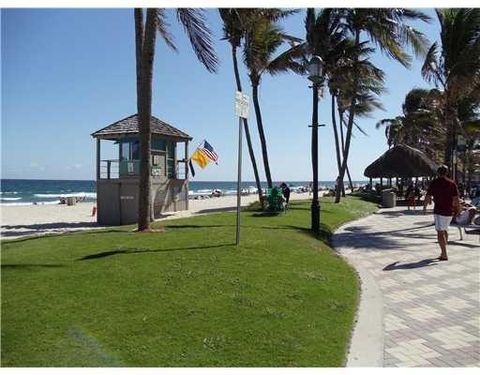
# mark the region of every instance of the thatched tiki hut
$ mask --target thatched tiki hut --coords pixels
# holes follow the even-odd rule
[[[97,217],[98,223],[106,225],[114,225],[131,224],[137,222],[139,183],[139,145],[138,116],[135,114],[111,124],[104,128],[91,134],[97,141],[96,169],[97,211]],[[152,179],[151,179],[153,215],[156,219],[164,212],[184,210],[188,210],[188,144],[192,139],[189,135],[152,115],[151,120],[152,141],[151,146],[151,159]],[[101,158],[101,141],[113,141],[114,151],[118,158],[105,160]],[[177,147],[183,142],[184,158],[177,158]]]
[[[421,151],[406,145],[401,144],[393,147],[387,151],[365,169],[364,174],[365,176],[370,178],[370,182],[374,178],[398,178],[427,177],[434,176],[438,166]]]

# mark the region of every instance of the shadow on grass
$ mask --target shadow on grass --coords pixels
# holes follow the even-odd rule
[[[235,226],[235,224],[220,224],[206,225],[202,224],[198,225],[192,224],[172,224],[170,225],[165,225],[161,226],[162,228],[179,229],[195,229],[210,228],[231,227]]]
[[[238,208],[235,206],[230,206],[226,207],[214,208],[207,209],[203,209],[196,212],[195,213],[201,214],[216,213],[227,212],[236,210]]]
[[[100,228],[101,226],[95,222],[78,222],[74,223],[66,222],[57,222],[53,223],[34,224],[16,225],[3,225],[1,234],[3,239],[7,239],[10,237],[18,237],[38,235],[49,234],[51,230],[53,234],[58,233],[63,233],[66,231],[73,231],[76,229],[96,228]]]
[[[438,260],[437,258],[428,258],[430,259],[426,259],[416,262],[409,263],[399,264],[399,260],[383,268],[383,271],[389,271],[403,269],[413,269],[430,266],[434,266],[437,264]]]
[[[260,212],[252,214],[251,217],[259,218],[264,217],[273,217],[281,215],[279,214],[284,214],[284,212],[282,211],[277,212],[273,211],[274,212],[265,211],[267,212]]]
[[[121,227],[117,229],[107,229],[97,228],[99,229],[92,228],[92,230],[84,230],[60,232],[52,232],[41,234],[36,232],[31,235],[23,235],[19,238],[7,239],[2,239],[1,243],[4,245],[15,243],[23,242],[33,240],[40,240],[55,237],[61,237],[71,235],[77,235],[75,236],[84,235],[100,234],[109,233],[129,233],[133,230],[126,229],[125,227]]]
[[[200,246],[186,247],[176,248],[154,249],[130,248],[106,251],[85,256],[77,259],[77,261],[90,260],[109,257],[111,256],[125,254],[133,254],[154,253],[158,253],[178,251],[202,250],[207,249],[218,248],[236,245],[233,243],[226,243],[222,244],[205,246]]]
[[[38,268],[55,268],[64,267],[64,265],[58,264],[2,264],[1,267],[2,271],[4,269],[19,269]]]

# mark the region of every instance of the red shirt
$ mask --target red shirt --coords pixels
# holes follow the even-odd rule
[[[453,198],[458,196],[458,189],[455,183],[451,180],[445,177],[440,177],[432,181],[427,191],[427,195],[433,196],[434,204],[434,214],[445,216],[453,216],[454,214]]]

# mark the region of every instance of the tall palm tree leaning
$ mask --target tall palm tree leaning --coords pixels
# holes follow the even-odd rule
[[[227,8],[219,8],[219,13],[223,23],[224,39],[230,43],[235,78],[237,89],[238,91],[242,92],[242,88],[238,65],[237,55],[237,51],[241,44],[245,31],[244,26],[248,20],[244,19],[248,17],[251,10],[247,9]],[[248,125],[248,121],[245,117],[243,121],[249,154],[253,170],[260,203],[263,208],[264,202],[262,195],[262,189],[256,161]]]
[[[345,153],[345,144],[343,128],[345,123],[344,114],[353,95],[353,87],[352,82],[357,74],[355,113],[359,116],[367,116],[373,109],[383,109],[377,98],[384,90],[384,73],[367,60],[374,49],[367,47],[367,42],[357,43],[353,40],[346,23],[348,9],[324,9],[317,13],[313,8],[308,8],[305,21],[306,33],[306,39],[302,47],[305,53],[302,60],[307,60],[306,56],[317,55],[322,58],[324,75],[328,82],[328,87],[331,97],[331,115],[335,141],[338,175],[340,176]],[[338,191],[344,194],[343,179],[338,179],[342,182],[337,185]],[[339,122],[337,127],[336,114],[336,107],[338,108]],[[363,133],[365,132],[353,120],[353,124]],[[348,172],[348,168],[346,163],[343,173]],[[349,175],[350,186],[352,186],[351,179]],[[338,130],[339,125],[340,135]]]
[[[139,128],[140,165],[139,197],[138,206],[138,231],[149,231],[152,218],[151,175],[150,155],[151,151],[151,131],[150,127],[152,94],[153,68],[155,53],[155,44],[157,31],[169,47],[176,50],[173,39],[168,30],[168,24],[166,20],[166,10],[158,8],[147,8],[146,13],[146,19],[144,24],[143,17],[143,10],[136,7],[134,11],[135,29],[136,55],[137,89],[137,105]],[[215,72],[218,62],[212,43],[208,26],[202,9],[178,8],[176,12],[177,18],[184,28],[188,36],[195,54],[208,71]]]
[[[304,69],[302,65],[295,61],[293,54],[297,52],[297,49],[293,47],[275,57],[274,55],[280,47],[286,43],[298,43],[300,39],[285,34],[280,26],[276,24],[276,21],[293,13],[293,11],[285,11],[274,9],[277,15],[272,16],[272,10],[259,9],[252,12],[249,16],[249,21],[245,28],[245,39],[243,51],[243,60],[249,72],[249,76],[252,87],[252,97],[261,144],[263,161],[268,188],[272,188],[272,179],[270,169],[265,133],[258,95],[258,89],[261,81],[262,75],[266,72],[272,75],[289,71],[297,72]]]
[[[416,54],[421,54],[425,52],[426,39],[424,35],[414,28],[406,24],[406,21],[420,20],[425,22],[429,21],[429,17],[423,13],[418,11],[401,8],[388,8],[378,9],[355,8],[343,10],[346,26],[355,40],[355,45],[359,46],[362,43],[360,34],[365,33],[368,37],[367,42],[373,42],[380,47],[380,50],[407,68],[410,64],[411,57],[404,51],[404,46],[411,46]],[[345,151],[343,157],[339,179],[340,183],[343,183],[347,163],[349,154],[356,107],[357,102],[360,96],[358,90],[361,77],[360,62],[360,56],[358,52],[353,59],[353,69],[352,92],[351,99],[348,111],[349,115],[347,125],[347,130],[345,140]],[[340,202],[340,189],[337,189],[335,203]]]
[[[343,160],[345,153],[345,144],[344,127],[348,125],[345,119],[345,112],[348,110],[350,101],[353,94],[352,87],[354,67],[351,63],[352,57],[360,56],[360,61],[355,68],[355,70],[359,76],[356,92],[357,97],[355,107],[355,113],[356,117],[370,117],[373,110],[385,110],[380,100],[381,95],[385,90],[385,76],[384,72],[369,61],[370,56],[373,52],[373,49],[366,47],[366,43],[358,45],[354,50],[350,49],[345,52],[344,60],[348,61],[344,64],[336,65],[330,75],[329,84],[332,97],[332,122],[334,126],[334,131],[336,126],[333,98],[337,99],[337,107],[339,118],[339,124],[341,147],[341,159]],[[350,189],[353,190],[353,186],[347,162],[345,169],[349,181]],[[343,179],[337,185],[337,189],[341,191],[343,196],[345,196],[344,192]],[[366,136],[366,132],[353,120],[353,126]],[[341,162],[339,168],[339,176],[341,172]]]
[[[460,122],[458,118],[458,109],[461,102],[469,97],[479,101],[480,83],[480,8],[462,8],[460,9],[440,9],[436,11],[441,28],[440,33],[440,47],[436,42],[432,44],[426,56],[422,71],[423,76],[429,81],[433,82],[443,90],[443,100],[441,101],[443,109],[444,125],[447,132],[447,138],[445,144],[445,151],[444,162],[453,172],[453,156],[456,140],[456,135],[460,128]]]

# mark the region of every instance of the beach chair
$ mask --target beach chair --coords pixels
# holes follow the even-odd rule
[[[267,206],[267,210],[271,212],[280,212],[285,211],[286,207],[284,198],[281,189],[277,187],[273,187],[272,189],[267,189],[266,194]]]

